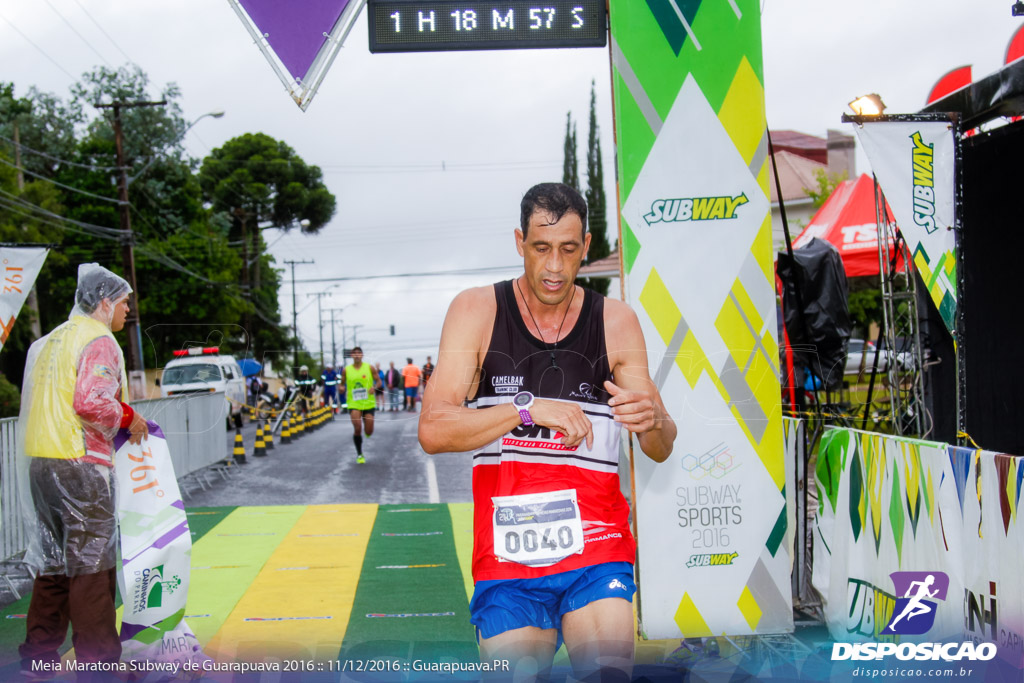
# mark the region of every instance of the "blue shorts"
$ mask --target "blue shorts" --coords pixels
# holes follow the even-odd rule
[[[405,387],[405,396],[415,398],[417,394],[418,387]]]
[[[489,638],[510,630],[530,626],[545,629],[558,629],[561,644],[561,621],[564,614],[581,608],[592,602],[605,598],[618,597],[631,601],[636,588],[633,578],[633,564],[626,562],[609,562],[533,579],[477,581],[470,605],[471,623],[477,627],[480,637]]]

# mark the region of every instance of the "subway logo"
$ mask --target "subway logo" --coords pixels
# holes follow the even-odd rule
[[[666,199],[658,199],[652,202],[649,213],[642,216],[649,226],[658,223],[699,221],[708,220],[725,220],[737,218],[737,209],[748,202],[745,193],[735,197],[725,196]]]

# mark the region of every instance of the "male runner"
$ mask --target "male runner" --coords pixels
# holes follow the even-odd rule
[[[347,402],[354,431],[353,438],[357,454],[356,463],[364,464],[365,460],[362,450],[363,439],[362,434],[364,426],[367,438],[372,435],[374,427],[374,415],[376,404],[374,389],[380,382],[378,374],[369,363],[363,363],[363,353],[361,347],[354,347],[351,352],[353,363],[345,367],[342,381],[345,388]]]
[[[597,672],[628,679],[632,666],[634,640],[633,609],[635,544],[628,524],[629,506],[621,494],[617,471],[620,427],[633,431],[646,455],[659,463],[669,457],[677,430],[649,376],[645,343],[637,317],[627,305],[573,285],[592,238],[586,231],[587,205],[578,192],[563,184],[540,184],[528,190],[521,203],[521,228],[515,231],[517,250],[524,259],[525,273],[514,280],[464,291],[453,300],[443,327],[438,364],[424,396],[418,436],[426,453],[473,450],[474,532],[472,623],[477,626],[482,660],[534,658],[540,677],[548,672],[560,639],[564,638],[577,680]]]

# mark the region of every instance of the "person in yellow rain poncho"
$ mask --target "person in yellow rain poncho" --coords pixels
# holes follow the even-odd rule
[[[125,403],[127,385],[122,353],[112,333],[124,327],[131,288],[125,280],[97,264],[80,265],[75,300],[69,319],[30,347],[25,371],[20,416],[18,472],[28,536],[27,562],[35,577],[26,625],[26,641],[19,647],[22,669],[29,677],[42,675],[41,665],[56,663],[70,622],[76,657],[79,662],[114,663],[122,653],[115,618],[116,513],[113,468],[113,438],[120,428],[128,429],[135,444],[149,436],[146,420]]]

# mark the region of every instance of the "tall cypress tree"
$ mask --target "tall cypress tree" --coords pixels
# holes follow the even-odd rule
[[[579,191],[580,187],[578,172],[576,128],[571,119],[571,111],[567,113],[566,128],[563,151],[564,152],[563,163],[563,174],[562,183],[568,185]]]
[[[596,115],[596,98],[595,83],[592,79],[589,119],[589,131],[586,156],[588,181],[585,196],[588,206],[589,230],[592,236],[587,263],[596,261],[610,255],[610,249],[607,237],[606,200],[603,177],[602,155]],[[582,286],[590,288],[606,296],[610,283],[610,278],[580,278],[579,282]]]

